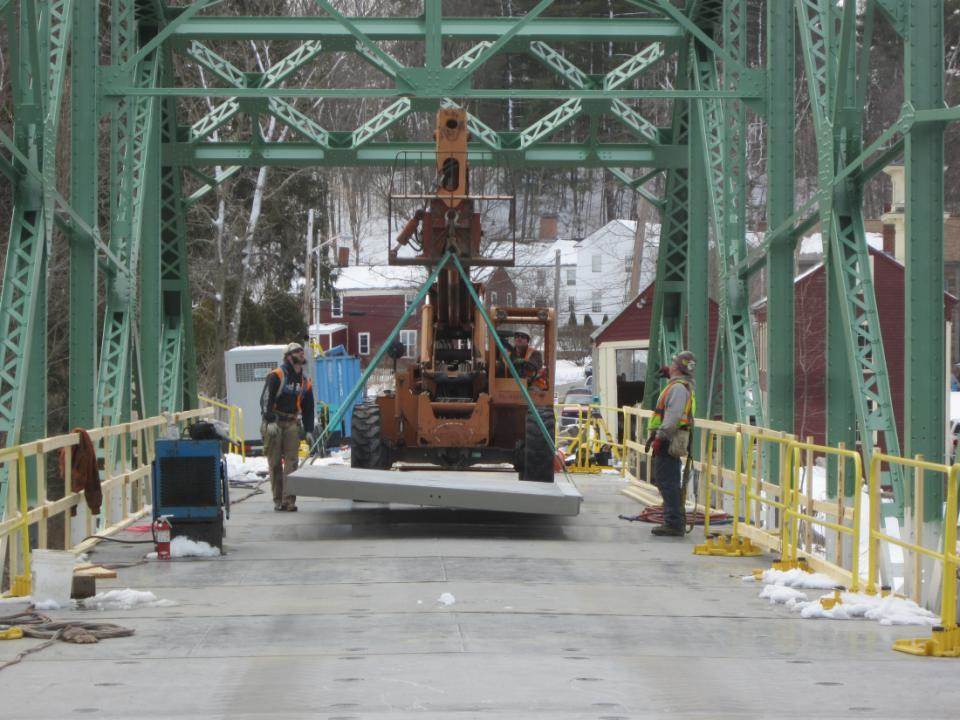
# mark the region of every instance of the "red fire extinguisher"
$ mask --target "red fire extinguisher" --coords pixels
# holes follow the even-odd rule
[[[170,559],[170,551],[171,531],[172,527],[168,519],[170,515],[163,515],[153,522],[153,531],[156,551],[158,559]]]

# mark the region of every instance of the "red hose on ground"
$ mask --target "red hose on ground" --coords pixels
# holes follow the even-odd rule
[[[632,522],[637,521],[659,524],[663,524],[663,505],[647,506],[642,512],[634,516],[619,515],[620,519],[627,520]],[[688,527],[694,525],[704,525],[704,514],[700,511],[686,513],[686,524]],[[710,514],[710,520],[711,524],[724,524],[730,522],[730,518],[726,513],[720,512],[715,512]]]

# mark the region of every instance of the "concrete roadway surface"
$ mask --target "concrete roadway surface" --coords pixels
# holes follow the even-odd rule
[[[960,660],[915,658],[890,651],[892,640],[924,633],[921,628],[886,628],[867,621],[807,620],[757,597],[758,585],[741,583],[740,576],[767,561],[694,557],[690,552],[695,539],[654,539],[646,526],[616,519],[640,507],[618,493],[620,478],[601,475],[577,480],[586,497],[582,513],[573,519],[381,506],[304,498],[297,514],[275,513],[266,493],[234,507],[225,557],[148,563],[121,570],[119,578],[99,586],[149,590],[175,606],[104,612],[56,612],[51,615],[115,622],[136,629],[135,636],[87,646],[59,643],[0,672],[0,719],[77,718],[141,719],[219,718],[425,720],[478,719],[596,720],[663,718],[954,718],[960,705]],[[134,561],[149,547],[101,543],[93,561]],[[0,660],[6,660],[35,641],[0,642]],[[445,592],[456,598],[449,606],[438,601]]]

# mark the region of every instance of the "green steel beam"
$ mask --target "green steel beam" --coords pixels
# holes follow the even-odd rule
[[[76,3],[71,48],[71,128],[70,203],[79,217],[93,228],[97,223],[98,150],[97,136],[99,121],[97,97],[97,73],[87,72],[99,62],[99,9],[94,3]],[[74,232],[70,238],[69,413],[69,427],[94,427],[96,400],[98,269],[96,243],[84,242],[80,233]]]
[[[946,411],[946,345],[944,311],[944,171],[943,125],[937,123],[925,123],[914,127],[906,139],[905,163],[906,173],[906,269],[904,421],[905,451],[911,457],[919,453],[932,462],[943,462],[947,432]],[[905,98],[916,110],[941,109],[944,103],[944,0],[911,0],[906,4],[908,11],[908,28],[905,44]],[[943,482],[926,482],[924,486],[925,521],[933,524],[938,536],[942,534],[944,491]]]
[[[792,215],[794,202],[795,62],[795,23],[793,10],[788,3],[772,2],[767,4],[766,26],[768,38],[778,37],[778,42],[767,42],[768,89],[767,108],[767,219],[769,227],[776,228]],[[766,367],[768,423],[774,429],[793,433],[795,418],[795,377],[794,238],[785,234],[770,245],[766,255],[767,281],[767,350]]]
[[[665,186],[665,195],[660,213],[661,227],[650,329],[643,405],[649,409],[654,406],[661,384],[657,372],[660,366],[671,359],[684,345],[683,333],[686,308],[688,243],[689,235],[689,179],[687,168],[676,168],[668,170]],[[673,109],[672,132],[673,141],[686,145],[689,132],[689,103],[675,103]],[[687,87],[688,58],[685,46],[678,57],[677,87]]]
[[[833,3],[820,0],[795,0],[795,4],[817,140],[820,188],[819,209],[822,235],[825,247],[829,244],[830,274],[826,281],[834,285],[832,298],[835,302],[828,316],[828,336],[836,342],[843,335],[851,391],[862,450],[867,463],[878,440],[891,455],[900,452],[889,381],[862,215],[862,191],[855,182],[834,187],[833,180],[847,158],[863,150],[858,119],[855,115],[851,124],[835,128],[832,120],[836,104],[852,102],[849,96],[855,93],[856,79],[839,83],[838,74],[854,74],[853,52],[840,50],[840,45],[852,42],[851,36],[837,34],[840,11]],[[897,512],[901,512],[904,497],[902,473],[895,466],[890,472]],[[840,56],[847,59],[847,67],[837,67]],[[840,437],[828,427],[828,439]],[[838,354],[840,349],[832,344],[828,352]]]
[[[391,55],[381,49],[358,27],[354,20],[343,15],[326,0],[313,0],[320,6],[346,30],[357,43],[356,48],[359,53],[370,60],[373,64],[381,69],[389,76],[395,78],[405,67]]]
[[[711,350],[709,343],[709,283],[703,280],[709,277],[709,224],[706,203],[694,201],[689,204],[688,213],[687,288],[686,349],[692,350],[697,359],[695,374],[695,386],[701,395],[701,400],[697,406],[697,417],[709,417],[711,403],[703,401],[710,395],[708,385],[712,363]],[[706,154],[698,112],[690,112],[688,181],[690,198],[705,198],[708,193],[708,175],[705,163]]]
[[[589,76],[569,60],[560,52],[545,42],[537,40],[530,43],[527,48],[528,53],[569,83],[574,87],[583,89],[596,87],[596,83]]]
[[[742,129],[745,124],[739,114],[729,120],[723,103],[706,100],[695,103],[705,152],[709,180],[707,197],[717,250],[717,268],[719,279],[719,302],[725,333],[725,352],[724,399],[736,415],[728,420],[763,425],[765,415],[759,380],[759,373],[753,337],[748,291],[735,270],[745,254],[745,241],[743,222],[745,211],[744,192],[744,136],[741,131],[735,143],[728,129],[736,123]],[[719,81],[714,58],[701,46],[691,46],[689,60],[694,82],[700,88],[718,87]],[[728,381],[734,383],[726,393]]]
[[[357,148],[366,144],[375,137],[384,132],[397,122],[405,117],[411,112],[412,106],[411,100],[407,98],[401,98],[379,112],[354,131],[352,135],[351,148]]]
[[[761,99],[763,91],[761,86],[746,85],[736,90],[701,91],[677,89],[619,89],[615,90],[566,88],[542,89],[469,88],[463,85],[451,87],[437,83],[414,87],[358,88],[337,88],[323,87],[301,88],[283,87],[231,88],[209,87],[139,87],[119,81],[106,81],[101,94],[108,97],[166,96],[185,97],[228,97],[261,99],[269,97],[298,97],[343,99],[416,97],[420,99],[440,99],[452,95],[460,99],[491,100],[502,99],[536,100],[564,100],[572,98],[608,102],[614,99],[652,99],[675,100],[709,98],[732,99]]]
[[[619,168],[608,167],[608,170],[622,183],[638,194],[658,210],[662,210],[664,203],[662,199],[654,195],[642,186],[661,171],[659,169],[646,173],[639,178],[635,179],[629,176],[626,172]]]
[[[168,143],[164,149],[164,161],[175,165],[220,166],[246,165],[251,166],[274,165],[299,166],[392,166],[398,154],[405,153],[412,160],[426,165],[434,163],[435,143],[422,142],[369,143],[358,148],[323,148],[314,143],[287,142],[279,143]],[[501,165],[524,164],[551,167],[603,167],[614,164],[619,167],[657,167],[666,169],[686,166],[686,148],[682,145],[653,145],[618,143],[540,143],[525,149],[506,149],[492,152],[488,146],[471,148],[470,163],[476,165]]]
[[[142,97],[130,99],[119,107],[115,116],[113,183],[112,198],[115,208],[112,219],[111,246],[133,275],[137,275],[143,228],[146,175],[150,170],[149,161],[158,155],[150,152],[156,121],[156,100]],[[136,288],[119,276],[108,283],[98,375],[98,424],[113,424],[120,421],[129,414],[130,402],[128,380],[132,369],[130,360]],[[136,69],[136,82],[141,87],[155,86],[158,76],[158,54],[154,53]]]
[[[288,17],[195,17],[175,29],[171,38],[177,40],[221,41],[226,40],[322,40],[340,47],[355,40],[355,36],[334,18],[306,16]],[[517,40],[596,42],[635,41],[679,41],[684,33],[676,21],[660,18],[618,18],[614,20],[584,17],[539,17],[518,30],[515,36]],[[415,18],[395,17],[356,17],[350,19],[356,30],[372,41],[422,41],[427,33],[426,20],[422,17]],[[496,41],[513,27],[518,18],[502,17],[442,17],[441,34],[447,41]]]
[[[606,74],[603,80],[603,88],[608,91],[616,89],[632,80],[664,56],[665,50],[662,44],[655,42]]]
[[[122,63],[114,63],[112,70],[113,74],[121,76],[129,76],[133,74],[139,63],[164,44],[175,33],[176,29],[184,24],[201,11],[219,4],[225,0],[194,0],[190,5],[182,9],[176,17],[167,23],[143,45],[136,48],[136,52],[128,53],[124,56]],[[132,26],[136,23],[133,17],[127,17],[122,13],[115,13],[114,17],[120,17]]]

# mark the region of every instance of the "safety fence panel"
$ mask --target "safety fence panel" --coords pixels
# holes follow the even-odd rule
[[[883,454],[875,450],[871,458],[869,477],[869,537],[867,593],[877,593],[880,577],[881,543],[892,544],[919,557],[929,558],[935,562],[935,572],[929,574],[928,586],[940,585],[940,625],[934,627],[929,638],[902,639],[895,641],[893,649],[915,655],[931,655],[947,657],[960,657],[960,629],[957,625],[957,573],[960,562],[957,551],[958,483],[960,464],[949,466],[917,459],[910,459]],[[913,498],[922,498],[922,482],[935,480],[946,483],[946,502],[943,511],[943,527],[942,546],[937,549],[896,537],[884,531],[882,507],[881,464],[901,467],[905,481],[913,475]],[[917,532],[918,539],[922,539],[922,532]]]
[[[245,460],[244,427],[243,409],[235,405],[230,405],[215,399],[203,396],[197,396],[202,407],[209,407],[214,409],[214,419],[227,425],[228,429],[228,436],[230,440],[229,452],[241,455]]]
[[[567,469],[573,473],[597,473],[605,469],[616,469],[622,471],[624,456],[624,446],[622,440],[611,430],[604,417],[611,414],[618,419],[618,428],[624,428],[623,416],[624,409],[595,405],[569,405],[554,405],[554,441],[557,448],[571,464]]]
[[[834,448],[807,442],[792,441],[788,447],[789,472],[782,477],[785,496],[784,546],[781,561],[795,565],[803,558],[809,568],[827,574],[852,591],[860,590],[861,509],[864,480],[862,459],[860,453],[840,447]],[[836,501],[821,500],[814,496],[826,493],[827,467],[835,468],[837,482]],[[849,499],[844,497],[847,486],[851,491]]]
[[[101,470],[102,501],[100,515],[93,515],[87,505],[83,492],[72,492],[72,456],[80,441],[78,432],[46,438],[0,450],[0,462],[4,465],[9,477],[6,514],[0,521],[0,573],[10,578],[10,594],[21,596],[30,593],[30,560],[32,548],[49,549],[51,521],[62,515],[62,539],[56,544],[78,554],[95,544],[99,538],[116,533],[147,514],[151,508],[151,465],[154,458],[154,443],[160,433],[169,432],[179,435],[183,424],[190,420],[214,416],[213,407],[163,415],[87,431],[99,457],[103,457],[109,444],[119,449],[116,463]],[[61,448],[64,452],[64,492],[62,497],[49,501],[47,483],[49,462],[58,463]],[[32,484],[36,499],[31,508],[28,490]]]

